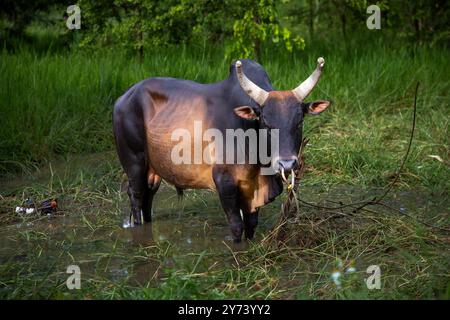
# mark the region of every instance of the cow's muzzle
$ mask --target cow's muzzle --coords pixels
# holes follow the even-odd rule
[[[291,180],[290,184],[292,185],[294,184],[295,176],[295,171],[298,167],[298,162],[297,158],[293,158],[289,159],[280,159],[277,161],[278,167],[278,171],[280,174],[284,182],[285,182],[289,184],[288,178],[290,174],[291,176]]]
[[[282,171],[289,172],[293,170],[297,169],[298,165],[298,160],[295,156],[295,158],[285,159],[279,159],[277,163],[278,167],[278,171],[281,173]]]

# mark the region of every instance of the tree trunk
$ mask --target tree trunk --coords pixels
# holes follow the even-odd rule
[[[258,62],[261,63],[261,40],[257,38],[255,38],[253,42],[254,59]],[[256,11],[254,11],[254,15],[253,19],[256,24],[260,24],[261,22],[261,20]]]
[[[347,35],[346,32],[346,27],[347,21],[346,16],[344,11],[341,15],[341,18],[342,32],[344,40],[348,37],[345,36]]]
[[[309,32],[310,38],[312,41],[314,34],[314,25],[315,11],[314,0],[309,0]]]

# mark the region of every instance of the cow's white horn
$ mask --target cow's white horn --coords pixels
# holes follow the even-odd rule
[[[266,101],[268,97],[269,93],[263,89],[258,86],[246,77],[242,70],[242,62],[238,60],[235,65],[236,65],[236,67],[237,77],[241,87],[250,97],[262,107]]]
[[[281,167],[281,175],[284,182],[288,181],[287,180],[286,175],[285,177],[285,172],[283,167]]]
[[[317,66],[313,73],[303,82],[296,88],[292,91],[296,98],[301,102],[309,95],[318,82],[321,75],[322,70],[324,66],[325,62],[324,58],[320,57],[319,57],[317,61]]]

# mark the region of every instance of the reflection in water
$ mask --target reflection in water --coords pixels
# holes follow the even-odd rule
[[[154,241],[152,229],[152,224],[148,223],[147,223],[137,227],[130,228],[127,232],[131,233],[133,243],[144,246],[148,246],[155,245],[156,242]]]
[[[234,248],[242,248],[242,246],[233,246],[232,239],[229,235],[229,228],[225,220],[222,216],[214,217],[207,215],[197,215],[198,216],[165,217],[153,219],[153,223],[148,223],[138,226],[123,228],[122,233],[124,237],[131,240],[135,245],[149,246],[157,244],[158,242],[167,241],[176,245],[177,249],[181,251],[189,250],[193,252],[212,249],[215,250],[220,249],[228,250],[223,241],[230,242],[228,245]]]

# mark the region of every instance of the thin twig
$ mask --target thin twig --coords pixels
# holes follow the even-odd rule
[[[394,180],[390,183],[388,187],[385,191],[382,196],[377,199],[373,200],[377,203],[378,203],[385,198],[392,189],[395,184],[398,180],[405,164],[410,152],[414,135],[416,124],[417,102],[417,96],[419,85],[421,83],[418,82],[415,89],[414,103],[413,110],[413,119],[411,131],[408,145],[407,150],[400,166],[396,173]],[[365,204],[355,210],[357,211],[363,208],[369,204]]]

